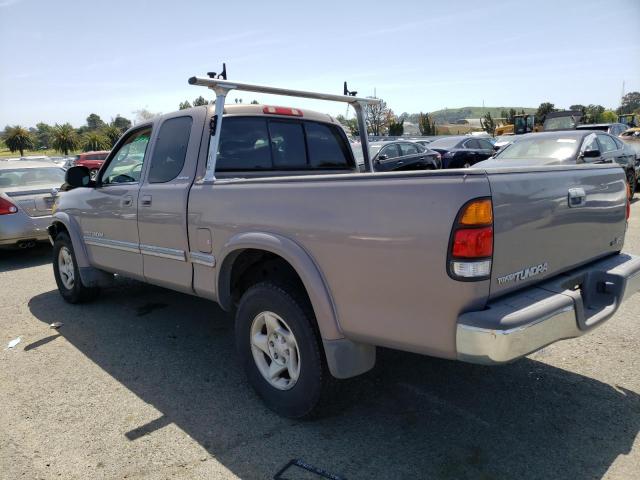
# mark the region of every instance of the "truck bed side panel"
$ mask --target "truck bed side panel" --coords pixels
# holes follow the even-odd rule
[[[478,174],[438,174],[418,173],[336,176],[332,178],[272,179],[216,183],[212,185],[194,185],[189,199],[189,228],[210,227],[214,233],[213,243],[218,267],[223,259],[217,257],[228,239],[242,232],[271,232],[290,238],[308,252],[326,280],[342,334],[354,340],[455,359],[455,324],[459,314],[471,308],[481,308],[488,297],[489,281],[473,282],[456,282],[447,275],[445,265],[451,228],[460,207],[469,199],[490,195],[486,175]],[[195,269],[195,286],[215,283],[203,277],[206,269]]]

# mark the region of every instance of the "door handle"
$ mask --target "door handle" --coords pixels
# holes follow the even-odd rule
[[[569,208],[573,208],[582,206],[586,204],[586,193],[583,188],[572,188],[568,190],[568,198]]]
[[[128,207],[132,205],[132,196],[128,195],[122,198],[120,203],[122,207]]]
[[[152,196],[150,195],[143,195],[141,201],[142,206],[151,206],[152,204]]]

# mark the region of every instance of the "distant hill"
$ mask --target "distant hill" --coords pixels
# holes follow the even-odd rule
[[[535,113],[538,108],[524,107],[485,107],[470,106],[466,107],[445,109],[429,112],[432,117],[438,123],[454,123],[459,120],[467,118],[479,118],[490,112],[492,117],[495,118],[501,117],[502,111],[507,111],[512,108],[519,114],[523,110],[527,113]],[[417,122],[419,114],[415,113],[409,115],[407,119],[410,121]]]

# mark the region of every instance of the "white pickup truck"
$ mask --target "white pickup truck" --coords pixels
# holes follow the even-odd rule
[[[365,131],[364,104],[377,100],[249,85],[220,78],[191,78],[190,83],[215,90],[216,104],[172,113],[133,127],[119,140],[94,181],[85,167],[73,167],[66,172],[67,191],[58,199],[49,232],[54,248],[53,267],[60,294],[72,304],[90,299],[117,274],[217,301],[225,310],[235,312],[237,348],[250,382],[269,407],[288,417],[304,417],[317,410],[332,379],[352,377],[373,368],[377,345],[475,363],[498,364],[513,361],[558,340],[581,335],[607,320],[628,296],[640,289],[640,259],[621,253],[629,211],[624,171],[617,165],[575,165],[380,173],[372,171],[365,134],[361,139],[367,173],[359,172],[345,133],[331,116],[294,108],[257,105],[224,106],[225,96],[232,89],[345,102],[355,106],[361,131]]]

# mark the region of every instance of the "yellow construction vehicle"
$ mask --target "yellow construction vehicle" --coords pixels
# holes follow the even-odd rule
[[[522,134],[534,132],[539,130],[535,123],[535,114],[520,114],[514,116],[514,120],[513,124],[506,124],[495,128],[494,135],[497,136],[501,135]]]

